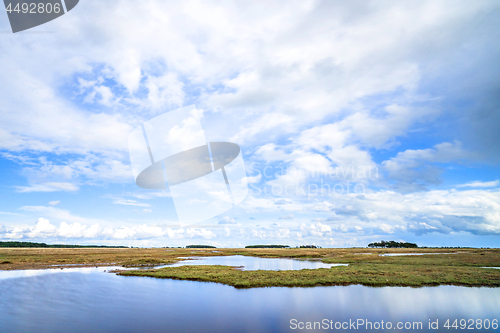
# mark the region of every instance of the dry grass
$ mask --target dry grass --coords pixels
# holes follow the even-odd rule
[[[484,269],[480,267],[500,267],[500,249],[315,249],[219,249],[214,250],[210,249],[108,249],[99,248],[89,249],[1,248],[0,253],[0,270],[19,269],[40,269],[60,265],[75,264],[89,266],[121,265],[126,266],[149,266],[157,264],[178,262],[179,257],[200,256],[242,255],[275,258],[287,258],[320,260],[326,263],[349,263],[349,267],[334,267],[330,269],[303,270],[297,271],[242,271],[222,266],[188,266],[159,269],[121,272],[122,275],[137,275],[166,278],[216,282],[239,287],[339,285],[358,284],[373,286],[430,286],[443,284],[500,287],[500,270],[492,269]],[[385,253],[410,253],[444,253],[437,255],[382,257],[378,255]]]

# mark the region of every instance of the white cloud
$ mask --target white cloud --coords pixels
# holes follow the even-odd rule
[[[314,237],[324,237],[330,235],[331,235],[332,229],[331,227],[325,224],[319,222],[315,224],[304,224],[306,223],[301,224],[300,229],[300,233],[301,237],[311,236]]]
[[[41,184],[36,184],[29,186],[16,186],[16,191],[21,193],[38,192],[44,192],[67,191],[76,191],[80,188],[76,185],[71,183],[63,182],[49,182]]]
[[[68,210],[58,208],[51,206],[23,206],[19,209],[28,212],[34,212],[47,217],[54,218],[58,220],[76,223],[87,224],[105,224],[109,222],[107,221],[98,219],[82,217],[71,214]]]
[[[21,215],[21,214],[9,212],[1,212],[0,210],[0,215],[10,215],[17,216]]]
[[[479,181],[475,181],[470,183],[458,185],[458,187],[477,187],[482,188],[497,187],[500,183],[499,179],[494,181],[484,182]]]
[[[266,230],[262,229],[258,230],[256,229],[252,229],[248,230],[243,233],[245,235],[251,235],[252,238],[267,239],[273,240],[274,239],[282,239],[289,238],[290,236],[290,230],[286,228],[279,228],[281,229],[271,230]]]
[[[56,201],[50,201],[49,204],[51,206],[55,206],[59,204],[61,202],[58,200]]]
[[[449,143],[449,141],[436,145],[432,148],[416,150],[410,149],[399,153],[394,157],[381,163],[388,172],[389,178],[398,182],[408,189],[415,190],[419,190],[424,189],[427,184],[438,184],[440,181],[439,177],[442,172],[441,168],[432,163],[441,163],[458,162],[474,155],[463,149],[460,142]]]
[[[222,225],[223,224],[236,224],[236,220],[233,218],[228,217],[230,216],[227,216],[219,218],[219,220],[218,224]]]
[[[113,201],[114,204],[126,205],[142,207],[148,207],[152,206],[150,204],[137,202],[136,200],[126,199],[118,198]],[[151,210],[148,211],[151,212]],[[144,211],[146,211],[145,209]]]
[[[186,237],[188,238],[192,238],[201,237],[206,239],[210,239],[216,237],[216,235],[213,231],[201,228],[201,229],[188,228],[187,230],[186,228]]]
[[[69,224],[63,221],[57,231],[57,236],[64,238],[94,238],[100,235],[101,229],[97,223],[89,227],[76,222],[72,224]]]
[[[29,238],[39,238],[50,237],[54,235],[56,233],[57,227],[51,224],[50,224],[49,220],[43,218],[39,218],[35,226],[29,230],[25,235]]]
[[[150,239],[166,237],[172,239],[183,239],[194,238],[211,239],[218,235],[212,231],[202,228],[190,228],[186,229],[180,228],[176,229],[147,225],[145,224],[131,227],[126,226],[114,228],[110,227],[102,227],[98,224],[88,225],[77,222],[71,223],[61,222],[59,227],[52,225],[46,218],[39,218],[34,227],[19,227],[11,228],[0,226],[0,238],[9,239],[76,239],[89,239],[104,240],[108,239],[121,240],[133,240]],[[229,235],[229,231],[225,230],[226,235]]]
[[[185,94],[182,88],[184,84],[178,80],[177,75],[173,73],[168,73],[160,77],[148,76],[145,84],[148,90],[148,101],[153,109],[160,109],[167,106],[169,107],[182,106],[185,96]]]
[[[79,8],[79,14],[65,20],[51,21],[51,26],[61,34],[62,39],[38,41],[35,48],[49,50],[41,53],[36,62],[20,57],[28,46],[22,42],[16,43],[3,55],[2,62],[9,73],[22,73],[19,80],[0,83],[5,88],[3,97],[11,102],[5,106],[6,135],[14,135],[17,139],[3,142],[21,142],[35,149],[94,149],[110,148],[124,151],[125,136],[131,129],[126,118],[103,113],[86,114],[57,94],[55,82],[75,73],[90,75],[96,62],[103,69],[99,77],[90,79],[78,78],[81,86],[100,96],[97,102],[110,106],[116,98],[113,84],[104,83],[111,80],[127,92],[121,100],[146,108],[158,109],[182,104],[187,98],[181,76],[202,87],[202,102],[212,108],[237,108],[250,111],[241,116],[251,119],[249,124],[234,130],[234,141],[247,140],[259,133],[280,126],[287,132],[300,124],[319,119],[328,114],[335,114],[351,102],[361,97],[394,90],[401,87],[411,91],[420,78],[417,61],[406,56],[416,42],[422,49],[433,48],[447,52],[451,45],[440,42],[454,33],[448,27],[454,27],[492,4],[467,4],[451,13],[446,1],[414,4],[329,4],[311,1],[287,3],[287,12],[283,12],[283,2],[274,1],[263,11],[256,7],[243,5],[223,6],[216,2],[208,2],[201,6],[195,1],[179,4],[148,1],[144,8],[156,8],[154,17],[150,16],[151,10],[138,10],[124,22],[122,8],[134,4],[126,0],[118,6],[92,2]],[[390,131],[383,132],[372,122],[363,140],[375,138],[378,145]],[[393,133],[401,133],[404,126],[391,120],[386,128],[393,128]],[[30,112],[23,119],[11,117],[12,111],[22,109]],[[346,19],[345,12],[358,12],[359,20]],[[141,87],[148,93],[142,98],[134,95]],[[217,83],[224,87],[215,92],[207,93]],[[70,45],[61,41],[69,36],[76,41]],[[98,16],[91,22],[80,19],[89,15]],[[100,38],[95,38],[94,31],[101,31]],[[72,128],[75,132],[70,133],[64,128]],[[428,34],[436,29],[442,33]],[[396,32],[405,30],[404,36]],[[59,119],[56,125],[51,119]]]

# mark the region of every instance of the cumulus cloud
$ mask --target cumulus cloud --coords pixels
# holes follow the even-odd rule
[[[305,223],[301,224],[300,229],[300,236],[303,237],[311,236],[314,237],[322,237],[326,236],[331,235],[332,229],[331,227],[325,224],[319,222],[315,224],[307,224]]]
[[[50,224],[49,220],[43,218],[39,218],[36,224],[33,228],[30,228],[26,235],[29,238],[41,238],[53,236],[56,232],[57,231],[57,227],[51,224]]]
[[[127,226],[112,228],[114,227],[103,227],[98,224],[88,225],[77,222],[71,223],[61,222],[58,228],[47,219],[39,217],[34,227],[17,227],[11,228],[3,226],[0,227],[0,238],[9,239],[96,239],[135,240],[161,238],[164,237],[171,239],[185,239],[197,238],[210,239],[217,236],[213,231],[202,228],[190,228],[186,229],[180,228],[174,229],[148,225],[144,224],[131,227]]]
[[[250,234],[252,238],[267,239],[280,239],[289,238],[290,236],[290,230],[286,228],[281,228],[279,229],[274,230],[256,229],[250,229],[248,233],[246,230],[244,234]]]
[[[236,224],[236,220],[233,218],[228,217],[230,216],[227,216],[219,218],[219,220],[218,224],[222,225],[225,224]]]

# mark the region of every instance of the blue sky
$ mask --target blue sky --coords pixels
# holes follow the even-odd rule
[[[361,246],[380,239],[417,242],[421,246],[500,246],[500,61],[500,4],[496,1],[271,1],[246,3],[235,1],[108,1],[86,0],[64,16],[21,34],[0,33],[0,230],[0,240],[40,241],[50,243],[130,245],[135,246],[182,246],[199,243],[233,247],[254,244],[314,244],[326,247]],[[127,147],[129,133],[142,123],[163,113],[195,103],[208,139],[238,143],[243,153],[249,182],[249,194],[241,204],[219,216],[193,224],[179,222],[169,190],[144,190],[135,185]],[[0,11],[0,31],[10,32],[6,12]]]

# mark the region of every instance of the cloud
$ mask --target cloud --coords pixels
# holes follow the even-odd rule
[[[201,237],[205,239],[210,239],[216,237],[216,235],[213,231],[201,228],[201,229],[188,228],[185,232],[187,238],[194,238]]]
[[[290,220],[294,219],[295,216],[293,214],[289,214],[287,215],[286,215],[279,217],[279,219],[286,220]]]
[[[1,212],[0,210],[0,215],[8,215],[19,216],[22,214],[7,212]]]
[[[446,233],[465,231],[474,234],[500,234],[500,192],[496,190],[476,190],[458,191],[453,190],[440,190],[403,194],[387,191],[365,193],[365,200],[353,200],[353,198],[337,198],[338,203],[333,210],[336,214],[345,216],[342,220],[345,227],[339,226],[340,230],[353,227],[357,225],[364,230],[379,230],[386,233],[403,232],[409,231],[418,234],[433,232]]]
[[[59,204],[61,202],[58,200],[56,201],[50,201],[49,204],[51,206],[55,206]]]
[[[66,238],[95,238],[101,233],[101,229],[98,224],[95,224],[90,227],[82,224],[78,223],[69,224],[65,222],[62,222],[56,233],[57,237]]]
[[[29,186],[16,186],[16,191],[20,193],[40,192],[44,192],[67,191],[76,191],[80,188],[76,185],[71,183],[61,182],[49,182],[41,184],[36,184]]]
[[[145,203],[140,203],[135,200],[118,198],[113,201],[114,205],[115,204],[125,205],[141,207],[149,207],[152,205]],[[149,211],[151,211],[150,209]]]
[[[286,228],[279,228],[281,229],[269,230],[262,230],[250,229],[249,235],[250,234],[253,238],[266,239],[280,239],[289,238],[290,236],[290,230]]]
[[[47,217],[54,218],[58,220],[76,223],[85,224],[94,224],[98,223],[101,224],[105,224],[109,222],[100,219],[88,218],[77,216],[72,214],[67,210],[58,208],[51,206],[23,206],[19,209],[23,211],[36,213]]]
[[[111,239],[116,240],[135,240],[159,238],[166,237],[172,239],[197,238],[210,239],[217,236],[213,231],[201,228],[174,229],[148,225],[145,224],[132,227],[125,226],[116,228],[108,227],[102,227],[98,224],[88,225],[77,222],[72,223],[62,222],[58,227],[50,223],[48,219],[39,217],[34,227],[18,227],[12,228],[0,226],[0,238],[9,239],[84,239],[107,240]]]
[[[304,224],[306,223],[301,224],[300,229],[300,236],[303,237],[311,236],[314,237],[324,237],[330,235],[331,235],[332,230],[333,229],[329,226],[319,222],[315,224]]]
[[[494,181],[485,182],[477,181],[465,184],[458,185],[457,187],[476,187],[482,188],[497,187],[500,183],[499,179]]]
[[[230,224],[236,224],[236,220],[233,218],[228,217],[230,216],[226,216],[222,218],[219,218],[219,222],[218,223],[219,225]]]
[[[443,163],[460,162],[474,155],[463,149],[460,142],[449,143],[445,142],[436,145],[432,148],[416,150],[410,149],[399,153],[394,157],[381,163],[388,173],[389,179],[397,182],[400,187],[409,190],[420,190],[425,189],[428,185],[441,183],[440,176],[443,170],[438,164]]]
[[[51,224],[50,224],[49,220],[43,218],[39,218],[35,226],[29,230],[30,231],[25,234],[29,238],[40,238],[49,237],[53,236],[56,232],[57,231],[57,227]]]
[[[286,207],[289,211],[314,216],[313,221],[331,227],[332,233],[339,232],[346,233],[359,232],[358,227],[365,233],[386,233],[409,232],[419,234],[432,232],[443,233],[457,233],[462,231],[477,235],[489,234],[495,235],[500,233],[500,191],[496,188],[486,189],[478,188],[463,190],[452,189],[446,190],[431,190],[406,193],[384,190],[366,190],[362,196],[353,193],[340,195],[331,193],[317,198],[318,202],[312,202],[306,197],[288,197]],[[251,197],[245,202],[244,210],[257,211],[262,214],[269,213],[274,213],[274,200],[268,199],[255,199]],[[305,235],[309,233],[310,226],[305,223],[301,230]]]

